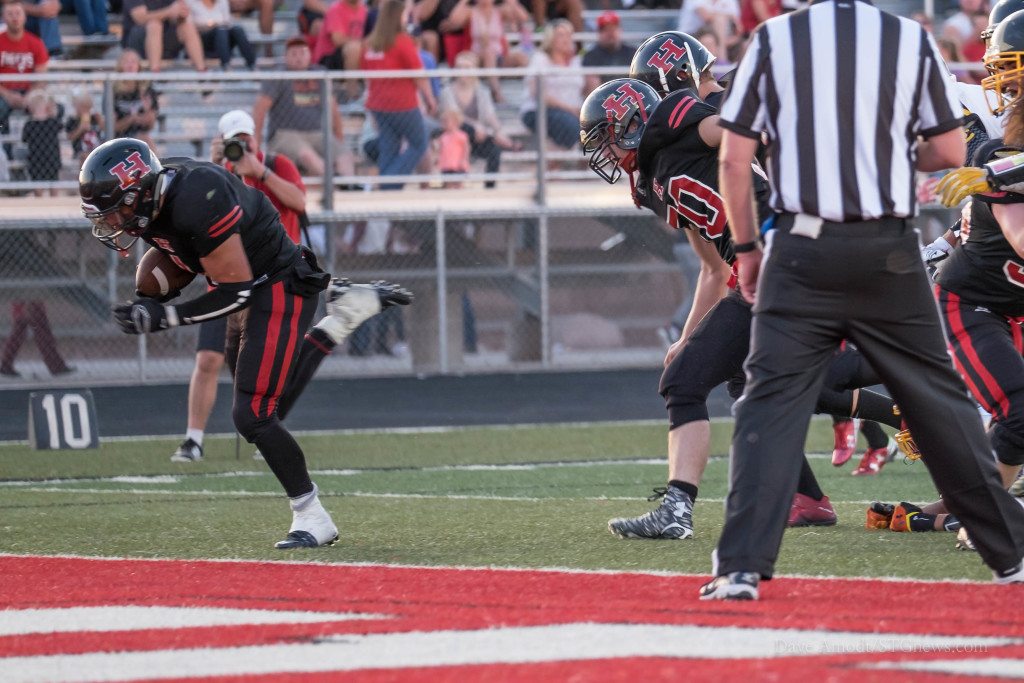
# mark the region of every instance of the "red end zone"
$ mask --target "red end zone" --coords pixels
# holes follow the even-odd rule
[[[695,597],[704,577],[546,571],[428,568],[249,562],[116,560],[1,556],[0,565],[0,679],[5,681],[216,680],[336,680],[340,670],[353,680],[588,680],[788,678],[796,674],[831,680],[998,678],[1024,672],[1024,587],[977,584],[781,578],[762,584],[760,603],[700,602]]]

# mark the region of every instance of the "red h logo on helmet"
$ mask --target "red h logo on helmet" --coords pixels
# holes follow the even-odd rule
[[[686,54],[687,50],[685,45],[677,45],[671,38],[667,38],[665,41],[648,61],[647,65],[653,67],[660,69],[664,72],[670,71]]]
[[[110,173],[119,179],[121,190],[126,190],[134,186],[137,179],[142,176],[148,173],[152,170],[150,166],[146,164],[139,152],[135,151],[130,154],[126,159],[111,167]]]
[[[623,83],[616,89],[617,97],[610,95],[605,101],[604,106],[608,114],[609,119],[613,119],[621,121],[630,111],[629,105],[630,101],[634,102],[641,114],[642,120],[646,121],[646,110],[642,105],[643,99],[643,95],[636,90],[630,83]]]

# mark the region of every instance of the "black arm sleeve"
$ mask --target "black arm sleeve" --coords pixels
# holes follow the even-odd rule
[[[187,325],[199,323],[222,317],[243,309],[249,305],[253,286],[253,280],[243,282],[219,284],[205,294],[195,299],[183,303],[177,306],[165,306],[169,326]]]

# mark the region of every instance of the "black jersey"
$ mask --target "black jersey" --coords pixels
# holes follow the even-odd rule
[[[982,306],[997,314],[1015,317],[1024,316],[1024,260],[1015,251],[1006,239],[992,212],[991,204],[1024,202],[1024,195],[1006,192],[972,195],[969,237],[941,265],[936,280],[940,287],[957,295],[966,302]],[[975,166],[988,161],[976,159]]]
[[[731,265],[735,259],[726,219],[724,202],[718,191],[718,148],[709,146],[700,137],[698,126],[702,120],[717,113],[715,108],[698,98],[691,89],[671,93],[655,107],[643,133],[637,155],[637,175],[635,181],[635,200],[642,206],[652,210],[674,228],[680,229],[692,226],[704,240],[714,243],[723,260]],[[755,174],[755,194],[762,217],[767,217],[767,186],[763,178]]]
[[[168,182],[158,215],[151,221],[142,235],[142,239],[173,257],[177,264],[195,273],[204,273],[200,261],[234,234],[240,234],[255,279],[272,276],[294,262],[298,256],[298,247],[289,239],[271,202],[264,193],[248,185],[222,167],[209,162],[173,158],[164,161],[165,181],[162,177],[157,183]]]

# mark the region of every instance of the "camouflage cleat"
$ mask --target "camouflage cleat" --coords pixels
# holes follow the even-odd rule
[[[666,488],[656,488],[649,500],[653,501],[664,497],[658,508],[638,517],[613,519],[608,522],[608,528],[611,533],[626,538],[684,540],[693,536],[692,521],[693,499],[685,492],[677,488],[670,486]]]

